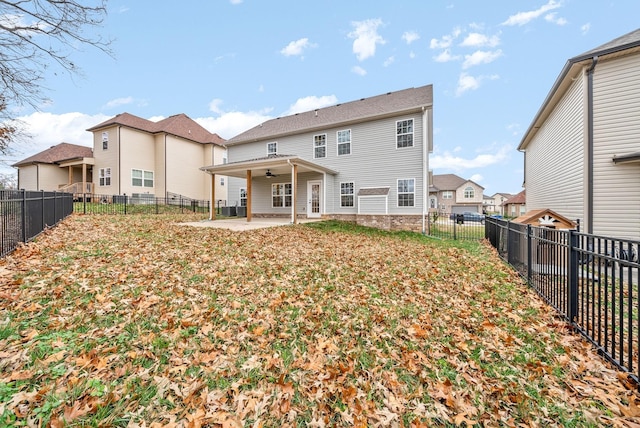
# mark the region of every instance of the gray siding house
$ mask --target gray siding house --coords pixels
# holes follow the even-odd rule
[[[432,85],[398,91],[270,120],[226,141],[228,164],[202,167],[203,170],[214,176],[220,174],[236,178],[229,180],[228,197],[230,202],[246,208],[248,222],[255,217],[289,217],[294,224],[298,218],[320,218],[348,220],[385,229],[423,230],[427,207],[428,154],[432,149]]]
[[[640,240],[640,28],[596,48],[568,60],[517,148],[525,153],[525,173],[526,205],[528,210],[550,209],[572,220],[580,219],[583,232]]]

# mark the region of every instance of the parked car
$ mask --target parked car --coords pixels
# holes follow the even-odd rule
[[[477,222],[484,223],[485,219],[485,215],[475,212],[465,212],[461,213],[453,213],[450,215],[450,219],[456,221],[460,218],[457,216],[462,216],[463,221],[466,222]]]

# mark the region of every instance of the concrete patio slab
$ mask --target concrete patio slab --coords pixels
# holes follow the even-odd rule
[[[225,218],[227,219],[205,220],[197,222],[191,222],[179,223],[182,225],[197,227],[206,227],[227,229],[234,231],[243,231],[282,226],[287,226],[292,224],[290,219],[274,218],[264,218],[254,219],[250,222],[246,222],[246,218]],[[299,219],[298,224],[322,221],[322,219]]]

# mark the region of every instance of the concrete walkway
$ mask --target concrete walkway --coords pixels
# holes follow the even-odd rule
[[[184,225],[196,227],[204,227],[221,228],[236,231],[242,231],[258,229],[281,226],[292,225],[290,219],[274,218],[264,218],[252,219],[251,222],[247,222],[245,218],[225,218],[227,219],[212,220],[205,220],[197,222],[191,222],[179,223],[180,225]],[[322,219],[298,219],[298,224],[305,223],[322,221]]]

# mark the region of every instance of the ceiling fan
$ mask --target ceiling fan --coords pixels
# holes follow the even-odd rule
[[[265,175],[266,178],[272,178],[276,177],[276,175],[272,173],[271,173],[270,169],[267,169],[267,171]]]

